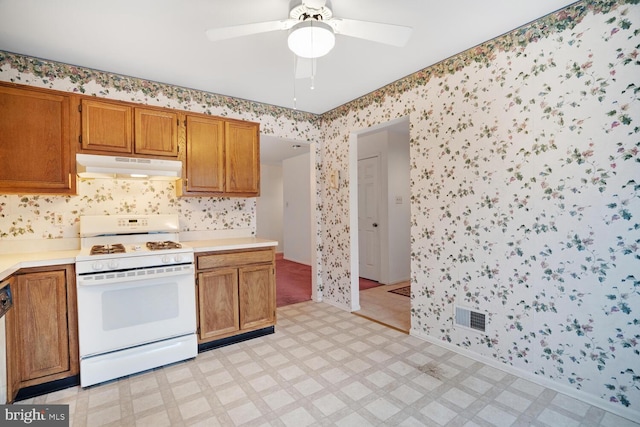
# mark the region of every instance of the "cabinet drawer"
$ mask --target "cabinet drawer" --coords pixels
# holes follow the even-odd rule
[[[210,253],[197,256],[197,269],[201,270],[224,267],[237,267],[260,263],[269,263],[273,262],[273,250],[270,249],[262,250],[240,251]]]

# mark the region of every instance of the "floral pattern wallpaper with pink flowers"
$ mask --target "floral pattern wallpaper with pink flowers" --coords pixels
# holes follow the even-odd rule
[[[579,396],[598,397],[640,420],[640,247],[640,6],[635,2],[582,2],[399,81],[324,115],[321,175],[331,170],[349,170],[350,133],[408,115],[410,120],[411,168],[411,248],[412,334],[450,345],[555,383]],[[323,296],[345,308],[351,305],[350,217],[349,190],[347,185],[338,191],[324,188],[321,197]],[[455,325],[456,306],[486,314],[485,333]]]
[[[349,310],[351,302],[350,194],[348,180],[336,190],[327,186],[329,171],[349,169],[351,134],[398,118],[409,116],[411,153],[411,334],[440,342],[546,382],[636,420],[640,418],[640,57],[640,6],[636,0],[599,1],[585,0],[400,80],[319,116],[0,52],[0,80],[260,121],[264,133],[316,142],[316,205],[318,286],[324,300]],[[82,182],[78,197],[0,196],[0,238],[54,238],[77,233],[74,224],[79,214],[100,211],[181,213],[185,230],[255,228],[255,201],[251,199],[176,199],[172,184],[113,183]],[[455,325],[456,305],[486,314],[485,333]],[[52,226],[54,212],[66,212],[69,225],[61,231]]]

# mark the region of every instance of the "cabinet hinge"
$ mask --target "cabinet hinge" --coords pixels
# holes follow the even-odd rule
[[[79,104],[78,107],[78,111],[81,112],[82,112],[82,104]]]
[[[79,143],[82,144],[82,135],[79,135],[78,138]]]
[[[179,119],[176,119],[177,123],[178,128],[180,126],[180,122]]]

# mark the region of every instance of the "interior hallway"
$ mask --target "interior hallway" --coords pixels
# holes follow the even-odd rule
[[[405,333],[409,333],[410,327],[410,298],[406,296],[395,294],[389,291],[408,286],[410,282],[404,282],[393,285],[380,285],[376,282],[360,278],[360,310],[353,313]],[[276,293],[277,307],[285,306],[311,300],[311,267],[284,259],[282,254],[276,254]]]

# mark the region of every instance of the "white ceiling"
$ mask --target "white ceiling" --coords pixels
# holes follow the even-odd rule
[[[337,34],[335,48],[326,56],[318,59],[315,89],[311,91],[309,79],[294,79],[294,57],[286,45],[287,31],[279,31],[216,42],[209,41],[205,36],[205,30],[216,27],[283,19],[287,18],[291,5],[300,4],[299,0],[115,0],[0,0],[0,50],[126,75],[289,108],[293,108],[294,85],[298,110],[321,114],[403,77],[568,5],[575,0],[334,0],[328,3],[336,17],[397,24],[413,27],[411,38],[404,48],[393,47]]]

